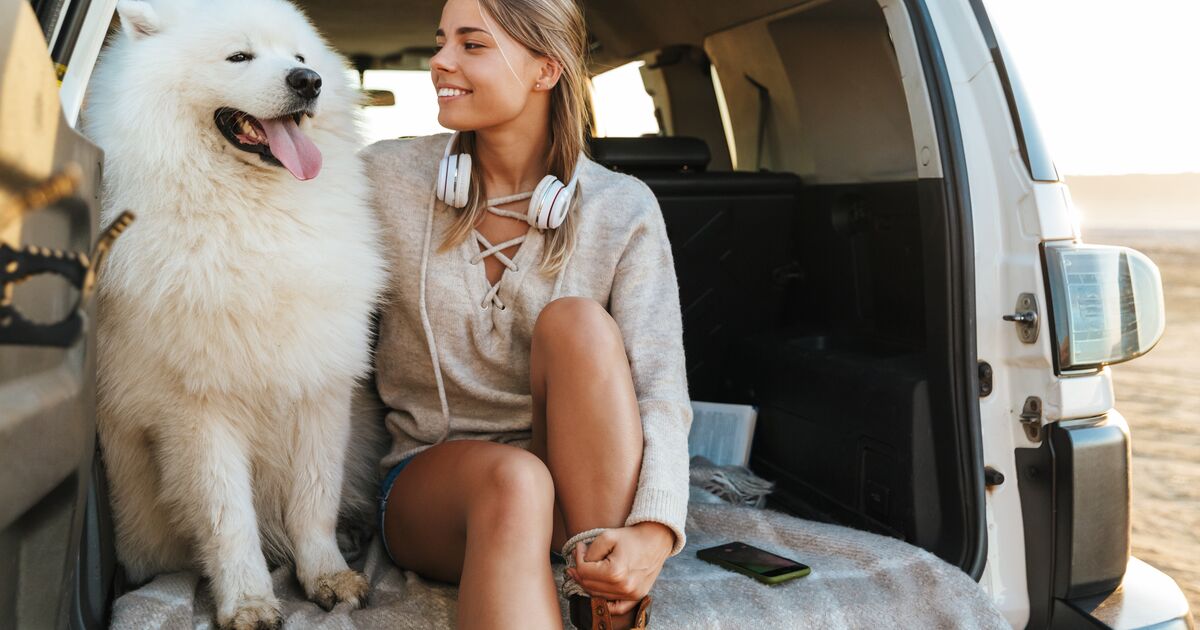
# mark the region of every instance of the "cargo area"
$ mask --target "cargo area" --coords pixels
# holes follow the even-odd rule
[[[690,392],[693,399],[755,405],[759,416],[749,464],[755,472],[778,483],[772,506],[806,518],[844,524],[907,540],[965,568],[971,555],[971,483],[960,474],[970,453],[961,443],[963,418],[951,402],[964,384],[947,335],[928,332],[953,330],[952,251],[945,242],[955,219],[941,179],[920,176],[914,129],[887,23],[878,5],[870,0],[839,0],[754,21],[706,37],[699,47],[676,46],[644,56],[641,72],[664,124],[658,137],[594,139],[593,159],[644,180],[657,195],[672,242],[680,288]]]
[[[933,95],[906,92],[895,41],[894,24],[909,25],[901,6],[889,18],[874,0],[815,2],[752,2],[740,8],[703,0],[679,23],[648,17],[676,10],[657,0],[584,5],[597,40],[594,52],[597,73],[639,60],[640,87],[652,97],[656,131],[639,136],[595,136],[589,146],[592,160],[645,181],[658,200],[671,242],[680,292],[690,395],[695,400],[753,405],[759,413],[748,466],[776,484],[765,511],[697,503],[689,507],[689,548],[666,566],[654,589],[660,615],[681,627],[789,626],[800,609],[817,624],[852,625],[851,618],[878,619],[881,608],[920,619],[914,605],[936,600],[953,619],[994,619],[987,595],[972,582],[982,569],[982,484],[978,476],[975,396],[970,294],[963,289],[971,259],[961,231],[969,226],[942,161],[952,146],[933,156]],[[421,99],[429,78],[420,76],[440,3],[420,4],[386,41],[374,25],[356,31],[345,21],[373,16],[368,4],[303,2],[316,24],[363,71],[411,71],[415,93],[394,89],[396,101]],[[350,618],[416,627],[450,623],[457,600],[455,589],[397,571],[372,544],[362,565],[383,597]],[[810,560],[822,568],[791,590],[754,588],[696,559],[694,550],[726,540],[733,534]],[[201,587],[183,577],[167,575],[118,599],[114,617],[131,623],[174,609],[203,617],[212,605]],[[307,626],[310,605],[290,589],[286,570],[276,570],[276,592],[284,592],[288,619]],[[892,570],[880,568],[885,556],[906,574],[939,576],[897,599]],[[958,591],[956,604],[940,597]]]
[[[724,2],[701,0],[682,12],[671,2],[621,0],[584,5],[593,44],[596,102],[604,97],[603,73],[639,61],[640,87],[653,99],[653,123],[640,137],[595,137],[590,148],[595,161],[644,180],[657,196],[671,238],[680,288],[690,392],[693,400],[756,405],[759,415],[750,464],[755,472],[778,483],[772,506],[806,518],[844,524],[912,542],[975,575],[982,569],[982,483],[979,476],[975,363],[969,214],[956,194],[953,135],[928,69],[938,58],[923,59],[913,7],[865,0]],[[310,0],[300,5],[361,72],[398,71],[412,74],[411,88],[394,90],[397,101],[420,101],[428,84],[428,61],[441,2],[416,2],[402,20],[359,0],[335,3]]]

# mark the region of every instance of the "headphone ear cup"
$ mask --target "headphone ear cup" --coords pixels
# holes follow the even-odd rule
[[[555,177],[547,176],[553,179],[548,182],[544,197],[538,209],[537,220],[537,228],[544,230],[553,227],[550,220],[556,201],[562,194],[565,187],[563,183]]]
[[[556,177],[552,175],[545,175],[535,188],[531,196],[527,214],[527,221],[530,225],[539,229],[545,229],[539,220],[543,214],[542,210],[547,205],[549,194],[554,183],[558,181]]]
[[[551,227],[551,223],[550,219],[558,199],[562,194],[565,187],[561,181],[556,178],[548,185],[546,196],[538,210],[538,226],[542,229],[547,229]]]
[[[575,184],[564,186],[556,192],[547,211],[545,223],[549,228],[554,229],[558,228],[564,221],[575,193]]]
[[[458,166],[461,155],[457,154],[451,154],[447,159],[444,201],[449,205],[453,207],[459,207],[456,202],[456,194],[458,175]]]
[[[460,208],[465,207],[469,199],[469,194],[470,178],[472,170],[472,156],[468,153],[464,153],[457,156],[456,172],[457,176],[454,182],[455,187],[454,194],[454,206]]]
[[[442,158],[439,162],[439,167],[435,192],[436,197],[443,202],[447,202],[448,197],[447,192],[447,186],[448,164],[453,157],[450,156]]]

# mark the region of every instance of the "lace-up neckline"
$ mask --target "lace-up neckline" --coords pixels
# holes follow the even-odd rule
[[[524,243],[529,232],[494,245],[477,228],[473,230],[475,241],[475,247],[482,245],[484,249],[474,253],[470,260],[471,264],[476,265],[489,256],[493,256],[503,264],[505,268],[495,283],[488,282],[489,288],[479,305],[482,310],[492,306],[505,311],[506,306],[497,293],[507,272],[519,272],[519,267],[513,259],[504,254],[502,250]],[[532,198],[532,190],[494,199],[487,199],[486,210],[496,215],[520,220],[525,223],[527,219],[526,213],[504,210],[496,206]],[[487,280],[485,270],[484,277]]]

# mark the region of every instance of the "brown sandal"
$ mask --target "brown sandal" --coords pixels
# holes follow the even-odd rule
[[[572,594],[569,598],[569,613],[572,624],[579,630],[625,630],[614,627],[608,605],[608,600],[600,597],[590,597]],[[630,630],[645,630],[648,626],[649,617],[652,600],[651,595],[645,595],[637,605]]]
[[[569,606],[569,617],[573,625],[580,630],[626,630],[614,627],[607,599],[599,597],[589,597],[583,589],[571,578],[566,573],[567,568],[575,566],[573,551],[576,545],[581,542],[590,542],[607,528],[595,528],[572,536],[564,545],[561,554],[566,562],[562,587],[562,594],[567,597]],[[633,616],[633,624],[628,630],[645,630],[648,626],[649,616],[652,599],[650,595],[646,595],[638,603]]]

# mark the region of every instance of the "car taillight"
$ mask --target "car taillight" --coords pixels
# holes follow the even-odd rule
[[[1057,368],[1061,372],[1075,372],[1095,369],[1128,360],[1146,353],[1159,341],[1165,328],[1165,312],[1161,277],[1155,264],[1143,254],[1128,247],[1049,242],[1044,245],[1045,266],[1050,298],[1051,328]]]

